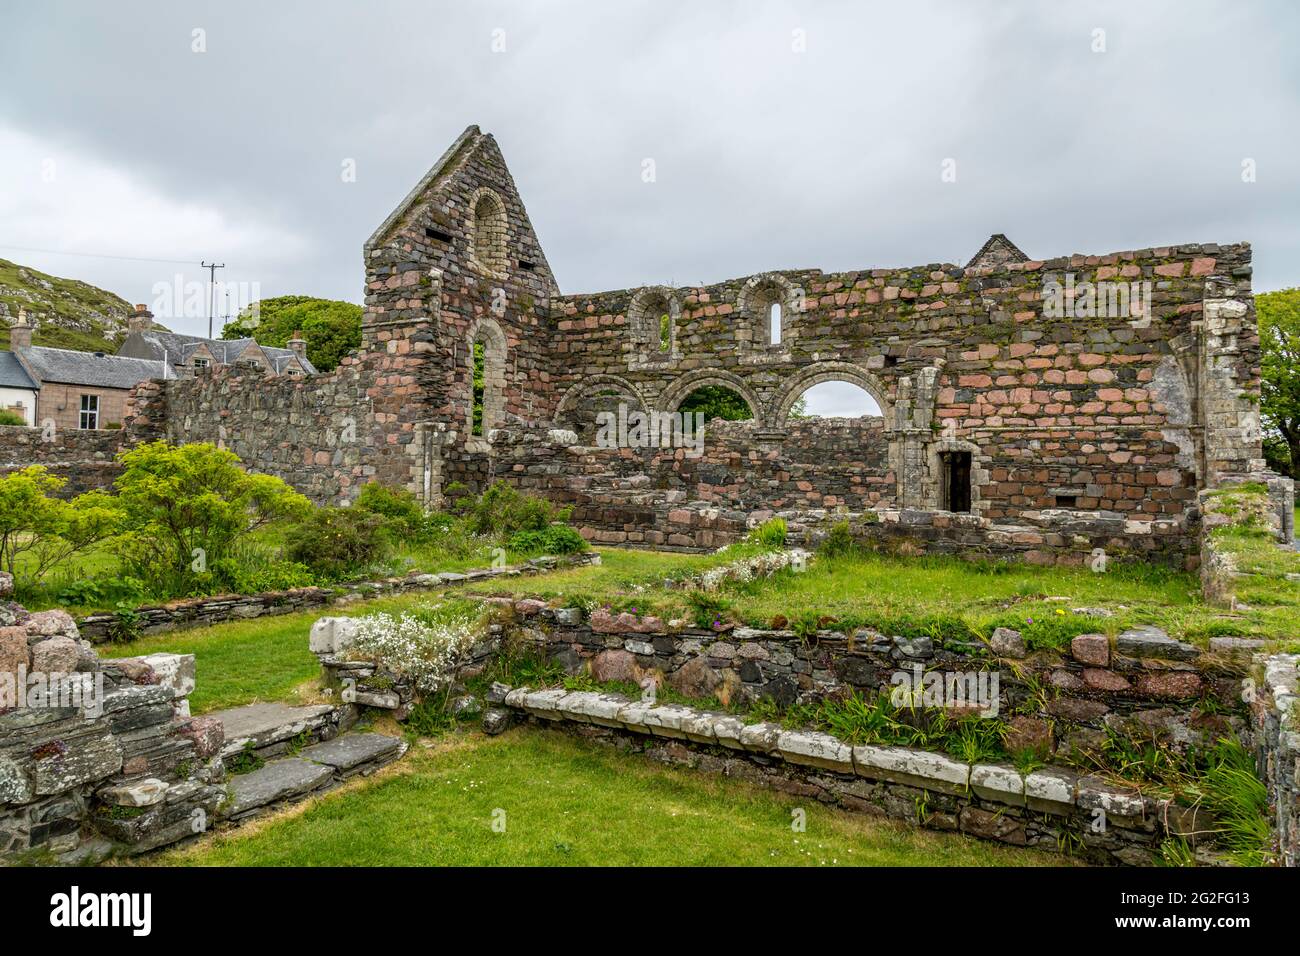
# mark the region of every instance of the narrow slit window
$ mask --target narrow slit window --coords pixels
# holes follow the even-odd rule
[[[958,451],[941,452],[942,476],[942,503],[944,510],[961,513],[969,513],[971,509],[971,470],[972,456],[970,452]]]
[[[666,312],[660,315],[659,324],[659,347],[660,351],[666,353],[671,351],[672,341],[672,322],[670,314]]]
[[[478,437],[484,434],[485,361],[485,345],[480,342],[475,342],[472,347],[472,403],[473,401],[471,435]]]
[[[782,324],[783,320],[781,303],[775,302],[771,304],[769,311],[770,335],[770,341],[772,345],[780,345],[782,341]]]

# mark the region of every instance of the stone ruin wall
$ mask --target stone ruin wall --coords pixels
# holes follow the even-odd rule
[[[1190,245],[1038,261],[981,253],[975,266],[938,265],[832,273],[795,269],[689,288],[654,287],[562,296],[493,137],[470,126],[365,245],[366,290],[362,350],[329,374],[294,380],[237,368],[215,369],[193,380],[143,384],[121,437],[122,445],[150,437],[222,443],[257,470],[281,476],[318,502],[346,502],[369,479],[406,486],[433,507],[454,481],[477,491],[501,477],[573,505],[583,532],[597,542],[712,547],[738,537],[753,520],[774,512],[898,512],[878,534],[903,530],[919,550],[942,550],[962,538],[958,548],[1076,561],[1097,539],[1146,538],[1136,551],[1169,563],[1194,564],[1198,491],[1223,474],[1260,470],[1259,359],[1248,245]],[[711,428],[700,459],[664,449],[597,449],[590,446],[594,414],[619,405],[668,413],[705,384],[730,387],[750,404],[754,421]],[[1070,274],[1076,282],[1151,282],[1152,314],[1058,318],[1045,316],[1044,283]],[[788,410],[809,386],[826,381],[850,382],[872,394],[883,412],[879,418],[790,422]],[[971,517],[942,512],[942,454],[952,451],[971,454]],[[483,429],[472,429],[473,348],[484,348]],[[768,309],[783,309],[782,341],[769,342]],[[0,429],[0,463],[23,454]],[[659,315],[671,316],[667,347],[661,347]]]

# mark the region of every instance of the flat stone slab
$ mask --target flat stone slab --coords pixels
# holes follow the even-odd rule
[[[303,795],[324,786],[333,779],[334,770],[331,766],[297,758],[284,758],[269,762],[264,767],[250,773],[231,777],[227,785],[231,798],[223,808],[222,815],[227,818],[237,817],[264,806]]]
[[[346,772],[364,764],[383,761],[400,754],[401,740],[378,733],[350,733],[306,748],[298,755],[301,759],[329,766],[340,772]]]
[[[1170,660],[1189,661],[1195,660],[1200,654],[1200,649],[1194,645],[1174,640],[1162,629],[1149,625],[1140,625],[1124,631],[1116,638],[1116,649],[1121,654],[1138,658],[1158,658]]]
[[[227,758],[243,751],[250,741],[255,749],[295,737],[306,730],[317,729],[334,709],[329,705],[292,706],[281,703],[259,703],[209,714],[221,719],[225,730],[225,744],[221,754]]]

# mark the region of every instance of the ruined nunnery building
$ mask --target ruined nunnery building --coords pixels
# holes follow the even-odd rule
[[[134,419],[116,436],[65,436],[65,442],[213,441],[232,449],[253,469],[280,476],[319,502],[348,502],[368,480],[403,485],[435,507],[453,482],[478,490],[498,478],[573,507],[573,521],[593,543],[708,549],[739,539],[753,523],[777,513],[810,536],[846,518],[861,540],[904,553],[945,553],[1079,564],[1096,553],[1192,567],[1198,553],[1199,493],[1229,478],[1252,474],[1271,482],[1281,508],[1291,484],[1262,471],[1259,353],[1248,244],[1196,244],[1032,261],[1004,236],[994,235],[966,265],[938,264],[832,273],[803,269],[763,273],[698,287],[647,287],[596,293],[561,293],[494,137],[470,126],[363,245],[366,277],[363,348],[328,375],[270,377],[234,366],[136,388]],[[749,404],[750,421],[709,423],[702,448],[596,446],[599,413],[671,412],[703,386],[725,386]],[[857,418],[792,418],[791,409],[810,386],[830,380],[858,385],[874,398],[882,414]],[[65,446],[29,455],[68,467],[76,449]],[[112,469],[101,457],[101,471],[82,469],[85,484]]]

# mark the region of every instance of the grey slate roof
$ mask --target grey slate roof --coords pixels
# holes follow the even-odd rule
[[[0,387],[35,390],[39,388],[38,384],[33,381],[12,351],[0,351]]]
[[[233,365],[250,345],[257,345],[255,339],[247,338],[232,340],[214,339],[156,330],[132,333],[133,347],[143,346],[153,359],[160,361],[164,359],[171,365],[188,365],[192,354],[203,344],[221,364]],[[263,346],[259,346],[270,361],[275,371],[280,372],[291,363],[296,353],[292,349]],[[313,375],[317,371],[304,355],[301,362],[308,373]]]
[[[42,381],[114,388],[130,388],[143,380],[176,377],[159,361],[45,347],[35,346],[23,351],[23,356]]]

